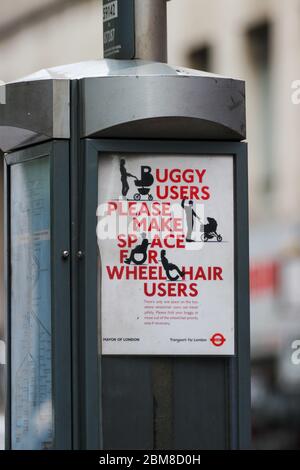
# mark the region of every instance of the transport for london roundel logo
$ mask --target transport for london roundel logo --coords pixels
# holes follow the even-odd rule
[[[223,334],[219,333],[215,333],[210,339],[211,343],[216,347],[221,347],[225,343],[226,339]]]

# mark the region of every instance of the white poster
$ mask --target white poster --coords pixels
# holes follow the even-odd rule
[[[101,154],[99,158],[99,203],[97,211],[97,234],[99,250],[99,304],[101,323],[102,355],[234,355],[234,241],[233,158],[229,156],[122,154]]]

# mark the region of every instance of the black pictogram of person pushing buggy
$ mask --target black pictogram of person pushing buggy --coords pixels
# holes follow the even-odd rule
[[[201,222],[200,218],[197,214],[194,209],[194,203],[192,200],[188,201],[186,200],[182,200],[181,205],[185,212],[187,229],[186,236],[186,242],[191,242],[196,241],[191,238],[194,230],[195,219],[197,219]],[[222,242],[223,238],[217,231],[218,224],[215,218],[207,217],[207,224],[202,223],[200,227],[201,233],[201,241],[206,242],[215,238],[218,242]]]
[[[122,188],[122,195],[123,197],[127,196],[130,188],[128,179],[133,177],[135,185],[137,188],[138,192],[134,194],[134,200],[138,201],[142,200],[142,196],[147,196],[149,201],[153,201],[153,197],[150,193],[150,188],[154,182],[154,178],[151,172],[152,172],[151,167],[145,165],[141,167],[141,176],[139,180],[135,175],[128,172],[126,168],[126,163],[125,159],[121,159],[120,164],[120,168]]]

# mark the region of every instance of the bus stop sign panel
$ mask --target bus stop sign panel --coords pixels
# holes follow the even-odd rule
[[[134,0],[103,0],[103,33],[104,55],[105,58],[127,59],[133,59],[135,54],[135,28],[134,5]]]

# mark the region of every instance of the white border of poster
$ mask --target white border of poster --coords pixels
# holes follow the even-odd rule
[[[234,294],[234,164],[233,156],[180,155],[167,156],[155,154],[105,153],[99,158],[97,229],[99,253],[99,275],[101,331],[101,347],[103,355],[233,355],[235,351]]]

